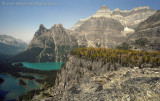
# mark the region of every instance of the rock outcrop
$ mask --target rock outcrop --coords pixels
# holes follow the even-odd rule
[[[53,96],[52,97],[46,98],[42,98],[39,96],[41,95],[33,97],[35,101],[140,101],[138,100],[147,101],[153,101],[151,100],[157,101],[160,97],[160,69],[158,68],[146,68],[140,69],[137,67],[131,68],[123,67],[119,65],[116,65],[118,69],[119,70],[115,71],[115,67],[111,65],[107,65],[107,64],[102,66],[101,62],[95,61],[88,61],[84,59],[78,58],[75,56],[69,55],[68,60],[65,65],[64,68],[63,66],[57,76],[56,82],[54,87],[49,89],[42,93],[48,93]]]
[[[159,41],[160,37],[160,11],[158,11],[153,15],[151,16],[143,22],[140,23],[135,32],[136,33],[134,33],[130,36],[129,36],[127,44],[128,43],[132,45],[134,49],[139,49],[154,50],[159,51],[160,49],[160,39]]]

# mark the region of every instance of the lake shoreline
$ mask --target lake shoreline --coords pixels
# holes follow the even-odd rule
[[[54,62],[40,63],[36,63],[22,62],[16,62],[12,63],[12,66],[18,66],[19,67],[32,69],[37,70],[47,70],[45,71],[54,70],[59,70],[60,68],[64,63],[65,62]]]
[[[4,79],[2,78],[0,78],[0,84],[4,82]]]
[[[22,79],[16,78],[6,73],[0,73],[0,77],[4,79],[5,81],[2,85],[1,83],[0,90],[1,91],[3,95],[0,96],[4,97],[4,99],[10,100],[14,100],[16,101],[19,97],[19,96],[27,94],[28,91],[40,89],[40,87],[43,85],[41,85],[35,81],[34,80],[32,81],[28,80],[24,80],[25,84],[26,85],[21,85],[19,81],[20,80]],[[15,95],[12,95],[12,92],[14,92],[17,91]],[[9,92],[7,93],[6,94],[5,96],[5,91],[6,92]],[[5,89],[6,88],[8,89]]]
[[[44,83],[45,83],[45,86],[43,87],[50,87],[54,85],[54,81],[56,78],[58,70],[39,70],[28,68],[16,66],[14,66],[10,64],[0,64],[0,74],[4,74],[7,75],[12,78],[18,80],[20,79],[27,80],[27,83],[31,82],[35,85],[39,85],[39,88],[37,88],[29,89],[27,88],[31,88],[29,87],[23,87],[17,83],[17,87],[22,87],[20,88],[27,89],[28,89],[24,94],[24,92],[17,96],[15,99],[24,99],[29,100],[28,97],[33,96],[39,93],[45,88],[41,88]],[[41,79],[37,79],[36,77],[33,79],[29,79],[28,80],[27,75],[30,76],[30,75],[33,76],[31,75],[39,76],[43,76],[42,81]],[[60,68],[62,64],[62,62],[61,65],[58,65],[60,66],[56,68]],[[11,87],[9,86],[7,87],[2,87],[5,88]],[[11,84],[13,83],[9,83],[7,84]],[[14,86],[13,88],[15,88]]]

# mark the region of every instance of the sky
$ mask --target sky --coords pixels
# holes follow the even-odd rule
[[[63,24],[64,27],[68,29],[70,28],[80,19],[86,18],[95,13],[101,6],[106,5],[109,9],[113,10],[117,8],[121,10],[130,10],[133,8],[143,6],[149,6],[151,10],[152,9],[156,10],[160,9],[160,0],[0,0],[0,35],[4,35],[4,34],[13,36],[13,37],[27,41],[31,40],[33,36],[38,29],[40,24],[42,24],[48,29],[49,29],[55,24]]]

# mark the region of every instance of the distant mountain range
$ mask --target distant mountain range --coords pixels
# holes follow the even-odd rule
[[[5,35],[0,35],[0,54],[14,55],[23,51],[27,46],[27,44],[23,41],[19,39],[17,39],[11,36]]]
[[[65,29],[62,24],[57,24],[50,28],[51,29],[47,29],[42,25],[40,25],[32,40],[25,51],[21,52],[21,53],[14,57],[15,61],[41,62],[53,62],[64,61],[67,57],[68,52],[72,49],[85,46],[90,47],[97,47],[114,48],[124,42],[126,42],[131,45],[135,48],[140,48],[137,46],[135,46],[135,34],[136,36],[137,34],[136,39],[138,39],[143,36],[138,34],[138,33],[143,31],[140,29],[144,28],[150,31],[154,28],[158,28],[156,27],[160,25],[157,23],[159,15],[158,15],[156,10],[150,10],[149,7],[140,7],[127,11],[128,10],[122,11],[116,8],[113,12],[105,6],[102,6],[96,13],[85,19],[82,19],[77,22],[71,29]],[[156,50],[160,48],[154,48],[154,47],[158,47],[159,44],[159,43],[149,41],[147,41],[152,43],[151,46],[154,46],[151,48],[147,48],[152,50],[152,49]],[[150,37],[146,34],[150,39],[147,40],[152,40],[152,34]],[[151,33],[149,32],[146,33],[155,34],[154,32]],[[159,29],[158,31],[155,33],[159,33]],[[158,39],[157,35],[154,39],[157,37],[157,39]],[[158,45],[155,45],[154,43],[158,44]],[[156,29],[153,30],[156,31]]]

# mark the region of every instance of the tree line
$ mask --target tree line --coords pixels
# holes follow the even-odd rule
[[[113,49],[97,48],[93,48],[91,47],[89,48],[85,47],[87,48],[82,48],[76,49],[71,51],[70,54],[75,55],[80,58],[82,58],[93,61],[97,60],[97,61],[101,60],[102,62],[107,63],[113,64],[118,63],[122,65],[123,66],[129,66],[129,67],[133,66],[137,66],[141,67],[142,64],[151,64],[152,67],[159,67],[160,65],[160,52],[158,51],[143,51],[145,50],[139,51],[131,50],[117,49]]]

